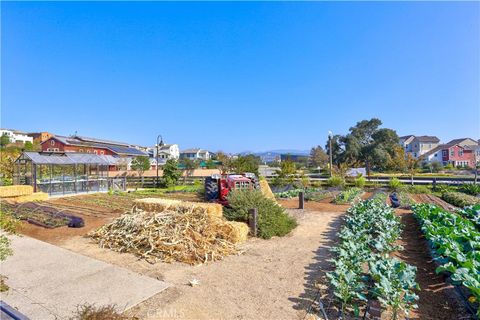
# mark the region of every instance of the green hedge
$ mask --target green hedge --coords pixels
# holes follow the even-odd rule
[[[258,236],[265,239],[269,239],[274,236],[284,236],[297,226],[296,220],[288,215],[284,209],[273,200],[266,198],[259,190],[234,190],[229,193],[228,198],[229,206],[224,209],[224,215],[227,219],[237,221],[248,222],[248,210],[254,208],[258,208],[258,219],[257,223],[258,229]]]
[[[478,198],[473,196],[458,192],[447,192],[442,194],[442,199],[451,204],[458,207],[462,208],[467,206],[471,206],[480,203],[480,198]]]

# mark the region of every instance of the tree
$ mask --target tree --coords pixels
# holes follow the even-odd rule
[[[24,150],[27,151],[33,151],[34,147],[33,143],[28,141],[26,142],[25,142],[24,146]]]
[[[175,186],[177,183],[182,174],[178,167],[177,162],[175,159],[168,159],[162,169],[163,169],[162,184],[163,182],[164,187],[168,187],[167,188]]]
[[[333,164],[338,165],[342,162],[344,161],[344,149],[343,151],[344,143],[344,137],[340,135],[335,135],[331,137],[332,151],[332,160]],[[325,147],[326,153],[329,158],[330,155],[330,142],[328,139]]]
[[[21,153],[18,148],[8,148],[0,152],[0,179],[1,177],[0,184],[3,185],[8,185],[12,184],[15,165],[15,160],[19,157]]]
[[[390,170],[396,172],[406,172],[406,168],[407,166],[405,152],[403,147],[399,145],[393,147],[393,153],[389,158],[387,165],[388,170]]]
[[[324,167],[329,161],[329,157],[326,152],[325,152],[321,146],[316,146],[311,149],[310,154],[310,164],[315,167]]]
[[[184,184],[186,184],[186,178],[192,176],[196,168],[198,168],[198,162],[188,158],[182,158],[180,162],[184,167],[185,172],[184,177]]]
[[[278,185],[283,185],[287,182],[289,183],[293,183],[295,178],[294,176],[296,172],[296,166],[294,162],[290,160],[285,160],[280,163],[280,170],[277,170],[277,174],[275,184]]]
[[[0,146],[3,148],[7,146],[9,143],[10,145],[10,137],[9,139],[8,135],[4,134],[0,137]]]
[[[254,155],[250,154],[250,155],[243,156],[239,156],[234,160],[232,161],[231,166],[235,173],[253,173],[257,175],[258,177],[259,173],[259,165],[261,162],[260,158]]]
[[[216,154],[216,158],[220,163],[220,169],[222,173],[223,175],[232,171],[232,162],[233,162],[230,156],[221,151],[218,151]]]
[[[414,185],[414,181],[413,178],[416,172],[417,174],[420,160],[415,158],[409,153],[408,152],[406,159],[406,168],[411,178],[411,185]]]
[[[150,169],[151,166],[149,158],[146,156],[137,156],[132,160],[131,165],[131,169],[137,171],[137,172],[141,178],[141,183],[143,188],[144,181],[144,179],[143,175],[145,171]]]
[[[375,118],[368,120],[363,120],[359,122],[353,127],[349,129],[350,133],[340,140],[344,143],[344,161],[356,163],[364,163],[369,176],[371,167],[378,167],[384,169],[394,151],[394,147],[398,144],[399,139],[398,136],[394,130],[385,128],[379,128],[382,123],[379,119]]]

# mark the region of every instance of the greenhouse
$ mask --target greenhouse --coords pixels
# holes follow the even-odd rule
[[[25,152],[15,161],[14,176],[14,184],[19,185],[32,185],[35,192],[44,192],[50,195],[59,195],[83,193],[108,191],[110,187],[116,189],[125,189],[125,184],[118,186],[118,182],[108,178],[108,171],[110,166],[116,165],[118,159],[112,156],[80,153],[53,153]]]

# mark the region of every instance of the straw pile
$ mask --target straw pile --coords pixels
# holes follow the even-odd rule
[[[0,186],[0,198],[18,197],[19,196],[31,195],[33,192],[33,187],[28,185],[14,185],[12,186]]]
[[[167,199],[155,198],[146,198],[144,199],[139,199],[134,201],[134,206],[139,209],[150,212],[161,212],[167,210],[171,210],[179,212],[187,212],[193,210],[199,210],[208,214],[214,217],[223,217],[223,208],[220,204],[212,203],[201,203],[184,201]]]
[[[265,180],[260,180],[259,182],[261,191],[263,195],[267,198],[274,200],[276,200],[274,195],[267,181]]]
[[[194,265],[200,263],[219,260],[226,256],[238,252],[235,244],[246,240],[249,229],[246,224],[238,222],[229,222],[218,216],[218,210],[213,214],[212,207],[203,204],[189,203],[178,201],[172,202],[163,200],[159,202],[148,199],[142,199],[148,201],[137,201],[131,212],[126,213],[112,222],[89,234],[101,247],[120,252],[129,252],[152,263],[159,261],[168,262],[178,261]]]

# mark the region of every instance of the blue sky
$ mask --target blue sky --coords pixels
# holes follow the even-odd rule
[[[154,144],[157,133],[162,134],[168,143],[179,143],[180,148],[200,147],[231,152],[249,150],[258,151],[283,148],[306,149],[318,144],[324,145],[328,130],[344,134],[356,121],[377,117],[400,135],[411,134],[437,135],[443,140],[460,137],[480,138],[480,3],[412,2],[391,3],[349,2],[176,3],[168,2],[119,3],[107,2],[1,2],[1,126],[28,131],[47,131],[66,135],[74,133],[146,145]]]

